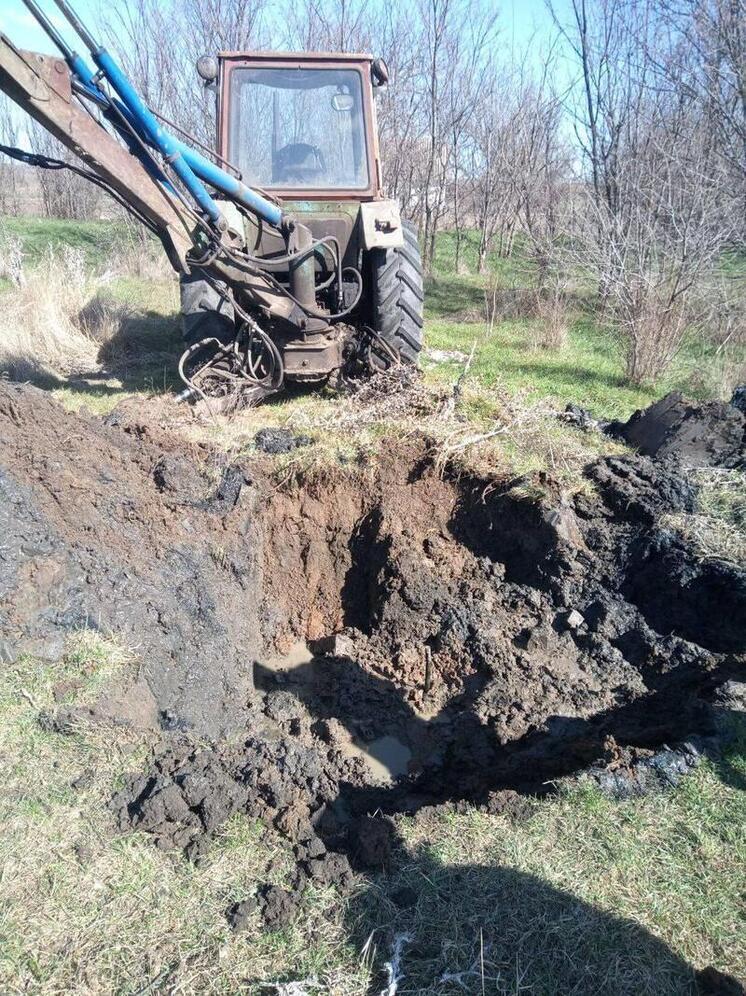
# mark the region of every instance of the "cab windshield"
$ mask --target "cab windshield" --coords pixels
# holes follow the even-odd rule
[[[362,84],[359,72],[351,69],[288,68],[236,68],[231,75],[231,90],[228,158],[240,168],[245,183],[265,188],[366,189],[369,183],[362,98]]]

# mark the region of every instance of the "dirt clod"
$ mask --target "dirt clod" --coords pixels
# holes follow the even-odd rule
[[[258,906],[265,928],[271,931],[278,930],[291,924],[297,915],[300,898],[298,891],[292,892],[276,885],[268,885],[261,888],[258,894]]]
[[[257,432],[254,438],[255,447],[262,452],[275,455],[288,453],[296,449],[310,445],[312,441],[310,437],[302,434],[295,435],[287,429],[271,427],[265,427]]]
[[[390,861],[392,848],[395,838],[395,832],[393,826],[387,819],[365,815],[360,818],[355,825],[352,832],[354,843],[354,855],[356,863],[363,868],[376,869],[380,870],[386,867]]]
[[[741,984],[731,977],[710,966],[696,973],[697,993],[701,996],[744,996],[746,990]]]
[[[729,403],[746,416],[746,385],[740,385],[735,388]]]
[[[256,898],[252,897],[248,899],[232,904],[226,912],[226,918],[231,929],[235,932],[239,932],[247,928],[252,914],[257,910],[259,905]]]

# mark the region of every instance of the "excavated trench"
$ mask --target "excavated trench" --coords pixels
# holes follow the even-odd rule
[[[483,479],[435,466],[426,439],[390,443],[376,460],[318,471],[278,485],[271,457],[255,455],[227,466],[207,447],[189,445],[161,424],[158,408],[122,404],[106,421],[66,413],[33,387],[0,386],[0,654],[8,662],[25,652],[56,661],[71,630],[94,627],[137,649],[138,669],[108,689],[93,708],[62,707],[44,722],[61,733],[83,718],[162,732],[150,766],[132,775],[111,803],[122,828],[135,826],[197,857],[228,816],[239,809],[273,826],[295,843],[299,878],[344,884],[352,864],[379,868],[387,861],[392,829],[383,816],[464,800],[496,810],[521,808],[520,793],[545,791],[547,783],[595,765],[598,772],[613,770],[616,788],[641,789],[640,761],[663,782],[672,772],[656,760],[661,746],[716,733],[719,714],[742,675],[746,633],[746,573],[733,565],[696,560],[683,542],[658,524],[663,512],[691,510],[695,490],[673,461],[637,456],[603,458],[586,468],[588,486],[569,498],[553,482]]]

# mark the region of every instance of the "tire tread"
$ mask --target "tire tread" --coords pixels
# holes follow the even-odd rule
[[[423,314],[424,290],[421,258],[416,229],[410,222],[403,221],[404,245],[393,249],[373,251],[372,279],[373,323],[375,328],[386,342],[398,351],[404,362],[415,364],[422,348],[424,319]]]

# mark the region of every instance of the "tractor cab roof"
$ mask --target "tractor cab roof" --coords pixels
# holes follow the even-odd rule
[[[279,61],[316,62],[349,62],[354,63],[374,61],[374,56],[368,53],[289,51],[275,51],[259,50],[242,52],[232,51],[222,51],[218,53],[218,58],[222,60],[266,60],[275,62]]]

